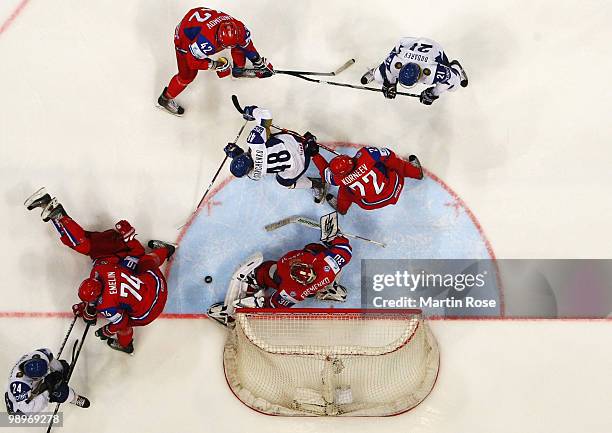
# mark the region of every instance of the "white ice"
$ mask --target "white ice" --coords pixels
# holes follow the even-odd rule
[[[236,114],[228,99],[235,92],[245,101],[272,108],[280,122],[297,130],[314,130],[321,139],[385,145],[404,153],[417,153],[425,165],[455,189],[478,217],[499,258],[611,258],[610,225],[612,209],[609,191],[612,181],[610,110],[612,94],[606,87],[612,67],[609,44],[612,4],[608,1],[498,1],[472,0],[429,2],[324,0],[301,1],[211,1],[205,5],[220,8],[244,20],[253,32],[256,45],[277,67],[330,69],[355,56],[358,62],[340,78],[355,83],[365,70],[381,61],[400,36],[428,36],[441,42],[450,56],[459,58],[470,75],[471,87],[443,97],[429,109],[409,99],[385,100],[380,95],[313,84],[282,76],[263,81],[220,79],[204,71],[179,99],[189,111],[181,120],[154,108],[156,98],[176,69],[172,41],[174,26],[194,1],[102,1],[92,2],[31,0],[0,35],[0,126],[1,256],[0,371],[7,371],[21,354],[40,346],[58,347],[67,326],[67,318],[16,317],[12,312],[65,312],[76,299],[76,286],[88,271],[88,260],[60,246],[54,231],[21,206],[26,195],[45,184],[86,228],[105,229],[122,217],[136,225],[140,238],[175,239],[223,156],[222,146],[236,134]],[[611,322],[543,321],[437,321],[432,324],[442,350],[441,374],[433,394],[413,412],[388,419],[294,419],[266,417],[252,412],[235,399],[224,382],[220,357],[225,334],[209,320],[161,320],[137,332],[137,354],[132,357],[110,351],[90,335],[76,371],[74,386],[94,402],[88,411],[67,407],[65,432],[369,432],[609,432],[611,428],[612,346]],[[2,23],[20,2],[7,0],[0,7]]]

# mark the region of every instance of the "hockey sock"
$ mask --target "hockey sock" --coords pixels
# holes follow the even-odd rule
[[[189,83],[185,83],[181,81],[177,74],[171,80],[165,93],[164,96],[169,99],[174,99],[186,88]]]

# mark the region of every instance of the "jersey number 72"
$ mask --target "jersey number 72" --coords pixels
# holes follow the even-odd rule
[[[371,185],[373,186],[375,194],[380,194],[383,190],[385,186],[384,182],[378,182],[376,171],[371,170],[363,176],[360,181],[357,181],[349,185],[350,188],[354,190],[359,190],[361,196],[366,196],[366,185],[370,184],[370,177],[371,179]]]

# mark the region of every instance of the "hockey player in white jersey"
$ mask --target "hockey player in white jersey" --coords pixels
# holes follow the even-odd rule
[[[450,61],[441,46],[435,41],[425,38],[406,37],[401,39],[381,65],[366,72],[361,80],[364,85],[374,81],[382,84],[382,92],[386,98],[391,99],[396,97],[398,83],[404,87],[409,88],[419,83],[430,86],[420,94],[420,102],[426,105],[431,105],[443,93],[447,91],[455,91],[459,86],[467,88],[468,78],[459,61],[455,60]]]
[[[21,357],[11,371],[5,397],[6,406],[8,414],[36,414],[44,411],[49,403],[60,403],[69,402],[79,407],[87,408],[91,405],[88,399],[75,393],[73,389],[68,386],[67,381],[70,368],[69,364],[64,360],[55,359],[50,349],[42,348],[29,353]]]
[[[230,172],[237,178],[247,176],[253,180],[257,181],[268,175],[274,175],[278,183],[285,187],[292,189],[304,189],[313,188],[315,196],[315,201],[320,202],[325,193],[323,181],[319,178],[310,178],[304,175],[309,167],[311,157],[319,152],[316,137],[308,132],[302,136],[286,132],[272,134],[270,130],[272,123],[272,114],[269,110],[252,106],[246,106],[243,115],[246,120],[255,120],[257,124],[251,131],[247,140],[249,148],[246,152],[235,144],[231,143],[224,148],[226,155],[233,160],[230,165]]]

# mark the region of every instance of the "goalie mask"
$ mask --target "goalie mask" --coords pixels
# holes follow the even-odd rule
[[[306,285],[310,284],[316,280],[316,274],[312,266],[308,264],[300,262],[296,262],[290,265],[290,275],[293,280],[302,285]]]

